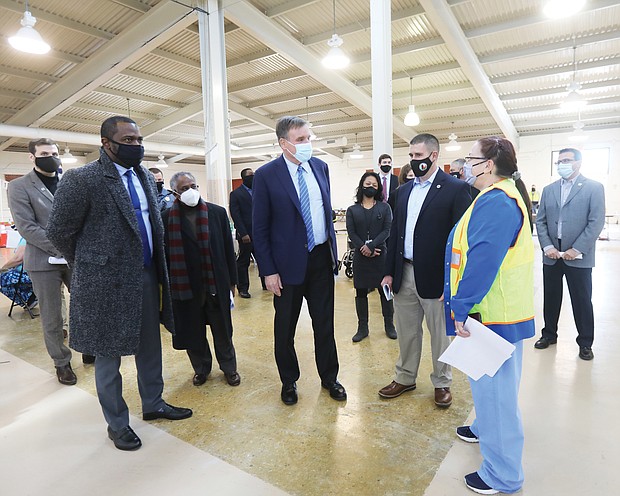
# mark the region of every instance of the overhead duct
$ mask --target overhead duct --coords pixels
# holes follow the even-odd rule
[[[49,138],[57,142],[64,143],[74,143],[87,145],[91,145],[97,147],[101,146],[101,140],[100,136],[91,134],[42,128],[33,128],[22,126],[17,126],[4,124],[0,124],[0,136],[33,140],[44,138]],[[204,147],[181,145],[170,143],[159,143],[146,140],[143,144],[147,153],[157,155],[161,153],[180,154],[185,154],[193,156],[204,156],[205,152]]]
[[[283,151],[279,145],[274,145],[270,146],[245,148],[235,150],[231,150],[231,158],[242,158],[263,156],[267,156],[275,154],[279,154]],[[316,149],[339,148],[347,145],[347,138],[343,136],[338,138],[323,138],[312,141],[313,148]]]

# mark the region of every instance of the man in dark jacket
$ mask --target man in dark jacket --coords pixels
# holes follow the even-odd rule
[[[468,184],[445,173],[438,167],[439,143],[435,136],[428,134],[419,134],[410,141],[410,165],[416,178],[401,187],[396,200],[387,251],[386,274],[381,284],[390,286],[394,294],[394,307],[400,352],[393,381],[378,392],[382,398],[395,398],[405,392],[416,389],[416,380],[421,356],[423,331],[422,323],[425,319],[430,333],[433,369],[431,378],[435,391],[435,405],[446,408],[453,402],[450,390],[452,380],[451,367],[437,360],[450,343],[446,334],[443,304],[444,256],[446,241],[451,230],[471,203]]]
[[[168,278],[163,245],[163,226],[157,202],[155,182],[151,174],[140,165],[144,152],[139,128],[133,120],[122,116],[107,118],[101,126],[101,152],[98,160],[66,172],[58,186],[47,226],[47,237],[73,268],[70,308],[70,346],[77,351],[95,356],[95,378],[97,393],[108,427],[108,436],[119,450],[134,450],[140,448],[142,442],[129,425],[129,410],[122,396],[121,356],[134,354],[144,420],[165,419],[178,420],[190,417],[193,410],[168,405],[162,398],[163,386],[160,320],[170,331],[174,331]]]
[[[243,298],[250,298],[248,269],[250,264],[250,258],[254,250],[252,235],[252,190],[254,174],[252,168],[246,168],[241,171],[241,178],[244,183],[230,193],[230,211],[236,232],[236,236],[239,246],[239,251],[237,259],[237,265],[238,285],[239,295]]]
[[[232,299],[236,282],[236,265],[229,220],[224,208],[201,199],[194,176],[188,172],[176,172],[169,181],[177,199],[163,215],[166,253],[170,275],[173,313],[176,333],[173,338],[173,348],[186,350],[195,373],[193,377],[193,385],[199,386],[205,383],[212,367],[212,356],[206,336],[206,324],[210,326],[213,338],[216,357],[229,385],[238,386],[241,379],[237,371],[236,355],[232,340],[233,330],[231,312]]]

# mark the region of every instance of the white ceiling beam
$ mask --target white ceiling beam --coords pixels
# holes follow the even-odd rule
[[[438,64],[431,66],[427,66],[394,73],[392,75],[392,80],[408,79],[411,77],[424,76],[435,73],[453,70],[462,68],[458,62],[448,62],[446,63]],[[371,85],[371,78],[364,78],[355,81],[356,86],[367,86]]]
[[[1,74],[13,76],[31,80],[35,80],[44,82],[52,84],[58,82],[59,78],[52,76],[44,74],[26,70],[5,66],[0,66],[0,72]]]
[[[176,88],[185,90],[196,93],[200,93],[201,89],[199,85],[194,85],[179,81],[164,77],[154,75],[127,68],[121,72],[121,74],[132,77]]]
[[[491,76],[490,81],[494,84],[505,83],[509,82],[522,81],[526,79],[537,78],[548,76],[553,76],[566,73],[572,74],[574,70],[572,63],[566,65],[542,69],[525,71],[503,76]],[[591,69],[599,69],[620,64],[620,56],[601,59],[596,61],[582,63],[578,64],[579,71]]]
[[[12,98],[16,98],[26,100],[33,100],[37,98],[37,95],[29,93],[13,90],[2,88],[0,88],[0,96]]]
[[[518,148],[518,133],[482,66],[464,34],[460,25],[445,0],[419,0],[429,20],[442,37],[451,53],[460,65],[462,71],[471,82],[500,128],[506,137]]]
[[[109,80],[114,76],[195,21],[192,11],[174,2],[161,2],[140,18],[122,33],[104,45],[97,53],[69,72],[58,82],[45,91],[42,97],[33,102],[9,119],[8,124],[27,125],[40,125],[59,113]]]
[[[175,126],[203,112],[203,105],[202,98],[194,102],[163,117],[159,118],[151,124],[141,127],[141,132],[144,137],[148,138],[160,132]]]
[[[303,100],[307,97],[317,96],[332,93],[328,88],[323,86],[311,89],[300,92],[284,94],[272,97],[264,98],[244,103],[250,108],[260,107],[289,102],[287,101]]]
[[[183,104],[175,101],[139,94],[123,90],[119,90],[102,86],[95,89],[94,92],[121,97],[126,99],[142,101],[149,103],[160,105],[166,107],[181,108]]]
[[[260,86],[276,83],[307,76],[307,73],[302,70],[295,68],[291,68],[284,71],[273,73],[268,76],[261,78],[256,78],[247,80],[233,85],[229,85],[228,92],[233,93],[250,89]]]
[[[142,3],[138,0],[110,0],[112,2],[142,13],[148,12],[149,7]]]
[[[195,60],[181,55],[166,51],[160,48],[156,48],[150,53],[157,56],[163,58],[177,62],[191,67],[199,69],[201,68],[200,61]]]
[[[121,108],[108,105],[97,105],[80,102],[76,102],[69,108],[74,108],[94,111],[95,112],[103,112],[111,115],[124,115],[128,111],[126,107]],[[155,120],[160,118],[157,114],[139,112],[132,110],[131,113],[131,118],[135,118],[149,120]]]
[[[192,155],[186,154],[178,154],[166,159],[167,164],[173,164],[181,161],[182,160],[192,157]]]
[[[267,17],[274,17],[283,15],[303,7],[306,7],[313,4],[317,3],[321,0],[289,0],[289,1],[274,7],[268,9],[265,13]]]
[[[560,102],[550,102],[549,104],[520,108],[507,111],[509,115],[522,115],[532,113],[546,112],[553,111],[558,111]],[[588,99],[588,103],[587,107],[591,107],[597,105],[603,105],[616,104],[616,106],[620,108],[620,99],[616,96],[611,97],[594,99]]]
[[[232,112],[236,113],[242,117],[273,131],[275,130],[276,125],[276,121],[270,118],[252,110],[248,108],[243,105],[229,100],[228,105],[228,109]]]
[[[523,99],[528,99],[543,96],[547,96],[561,94],[567,94],[568,91],[565,83],[564,85],[530,91],[524,91],[517,93],[512,93],[500,94],[500,99],[504,102],[508,102]],[[611,80],[607,80],[581,84],[581,91],[600,88],[608,88],[620,85],[620,79],[615,79]]]

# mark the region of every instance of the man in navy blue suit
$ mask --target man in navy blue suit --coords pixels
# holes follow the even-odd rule
[[[328,164],[312,156],[311,134],[307,122],[298,117],[285,116],[279,119],[276,126],[278,142],[283,151],[281,156],[259,168],[255,174],[253,184],[253,242],[261,276],[265,276],[265,285],[274,295],[275,318],[274,322],[275,356],[282,385],[281,398],[286,405],[294,405],[298,400],[296,383],[301,374],[293,342],[303,299],[306,299],[314,333],[315,359],[322,386],[329,391],[331,397],[339,402],[347,399],[346,391],[337,379],[339,366],[334,335],[334,276],[337,272],[337,259],[336,240],[332,218]]]

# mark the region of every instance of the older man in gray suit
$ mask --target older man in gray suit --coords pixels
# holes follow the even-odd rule
[[[71,350],[64,344],[62,301],[63,284],[70,286],[71,272],[64,260],[60,260],[61,254],[50,242],[45,231],[58,183],[58,170],[61,164],[57,144],[46,137],[29,142],[29,158],[35,167],[27,174],[10,182],[8,188],[9,205],[16,227],[27,243],[24,258],[24,267],[28,272],[33,283],[33,289],[39,300],[44,341],[49,355],[53,359],[58,380],[62,385],[76,385],[77,378],[70,364],[72,356]]]
[[[557,330],[563,290],[563,279],[565,275],[571,299],[574,318],[578,333],[577,342],[580,349],[579,357],[584,360],[594,359],[592,348],[594,333],[594,320],[592,302],[592,269],[595,264],[595,243],[604,226],[605,204],[604,189],[603,185],[580,174],[582,156],[579,150],[570,148],[560,150],[557,167],[561,179],[544,188],[539,205],[536,222],[538,236],[543,253],[544,315],[544,326],[541,337],[535,344],[536,349],[545,349],[557,342]]]
[[[105,120],[101,128],[102,147],[99,159],[80,168],[66,172],[56,194],[47,229],[48,237],[73,267],[70,321],[72,330],[70,344],[76,350],[96,356],[95,377],[98,397],[108,426],[108,435],[119,450],[136,450],[142,442],[129,425],[129,412],[122,395],[121,356],[134,354],[144,420],[159,419],[180,420],[193,415],[190,409],[171,406],[162,399],[163,390],[160,321],[173,332],[170,292],[163,245],[164,230],[157,202],[156,186],[152,175],[140,165],[144,152],[139,127],[128,117],[116,116]]]

